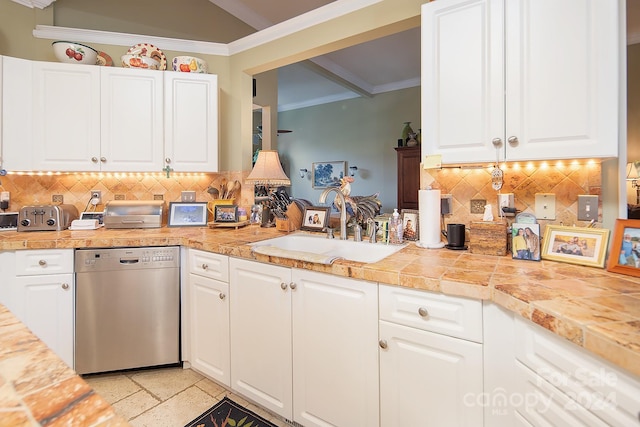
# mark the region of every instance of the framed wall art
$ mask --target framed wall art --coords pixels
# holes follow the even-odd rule
[[[581,227],[571,227],[565,226],[547,225],[545,230],[541,258],[570,263],[603,268],[605,259],[609,234],[609,229],[600,229]]]
[[[301,228],[302,230],[313,231],[323,231],[327,227],[329,223],[330,211],[331,207],[310,206],[312,207],[305,207],[303,215],[303,220]]]
[[[404,209],[402,210],[403,232],[403,239],[410,241],[419,241],[419,210]]]
[[[316,162],[312,163],[312,184],[313,188],[319,188],[336,187],[340,185],[340,181],[346,174],[346,161],[333,161],[331,162]]]
[[[238,222],[237,205],[216,205],[214,213],[214,222],[219,223],[225,223]]]
[[[206,226],[207,224],[208,211],[206,202],[171,202],[169,207],[168,220],[168,227],[189,226]]]
[[[640,220],[636,219],[617,219],[615,225],[610,254],[607,266],[607,270],[613,272],[640,277]]]

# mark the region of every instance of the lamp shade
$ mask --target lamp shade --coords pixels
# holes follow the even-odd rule
[[[629,180],[637,180],[639,179],[638,170],[638,166],[640,166],[640,162],[631,162],[627,164],[627,175],[626,179]]]
[[[291,184],[290,180],[283,171],[280,161],[278,153],[276,150],[262,150],[258,153],[258,157],[252,170],[245,180],[247,182],[260,185],[275,186],[290,186]]]

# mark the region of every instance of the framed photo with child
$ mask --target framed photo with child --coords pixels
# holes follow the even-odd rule
[[[550,260],[603,268],[605,259],[609,234],[609,230],[583,227],[571,227],[565,226],[547,225],[545,229],[542,250],[542,258]]]

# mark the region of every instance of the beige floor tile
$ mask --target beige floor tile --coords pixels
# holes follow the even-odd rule
[[[222,397],[227,391],[226,389],[213,381],[212,381],[207,378],[203,378],[195,384],[199,388],[210,395],[220,400],[222,399]]]
[[[130,421],[130,424],[134,427],[176,427],[183,426],[200,415],[216,403],[217,400],[197,387],[192,386],[171,398]]]
[[[127,420],[130,420],[138,416],[148,410],[161,403],[160,401],[144,390],[140,390],[140,391],[117,402],[112,405],[115,410],[119,415]]]
[[[103,374],[105,375],[90,376],[83,378],[95,391],[109,403],[113,404],[139,391],[141,388],[124,374]]]
[[[130,378],[157,398],[164,401],[194,385],[204,377],[200,374],[190,369],[174,368],[164,368],[155,370],[142,371],[132,374]]]

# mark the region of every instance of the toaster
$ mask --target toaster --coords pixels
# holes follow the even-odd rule
[[[42,205],[26,206],[20,209],[17,224],[17,231],[57,231],[66,230],[70,225],[73,220],[77,219],[79,215],[77,209],[74,205],[66,204],[60,204],[58,205]]]

